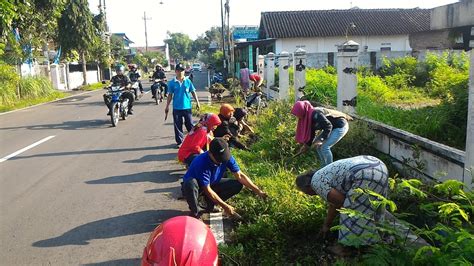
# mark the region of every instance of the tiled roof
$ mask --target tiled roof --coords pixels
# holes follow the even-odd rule
[[[422,31],[426,31],[430,29],[430,9],[422,9],[417,8],[413,9],[364,9],[330,10],[294,11],[272,12],[262,12],[260,24],[260,38],[286,38],[309,37],[344,36],[349,25],[354,22],[356,28],[349,28],[349,36],[360,35],[364,36],[373,35],[388,35],[407,34]]]

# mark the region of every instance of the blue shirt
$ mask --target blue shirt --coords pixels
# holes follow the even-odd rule
[[[192,108],[191,103],[191,92],[195,91],[195,88],[190,79],[186,78],[181,82],[175,78],[168,82],[168,92],[173,94],[173,110],[186,110]]]
[[[186,182],[194,178],[197,180],[200,187],[205,186],[211,185],[219,182],[223,176],[227,167],[233,173],[239,172],[240,169],[233,156],[231,156],[228,162],[217,165],[212,161],[208,153],[209,152],[204,152],[194,159],[191,164],[188,170],[184,176],[182,181]]]

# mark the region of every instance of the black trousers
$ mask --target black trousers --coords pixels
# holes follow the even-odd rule
[[[200,193],[202,193],[205,199],[207,205],[205,209],[208,211],[213,209],[215,204],[211,199],[207,197],[200,187],[197,180],[194,178],[183,183],[183,192],[191,212],[194,216],[198,216],[199,210],[198,198]],[[225,201],[240,192],[243,186],[240,182],[234,179],[228,178],[222,178],[219,183],[213,184],[211,186],[212,190],[217,193],[220,198]]]

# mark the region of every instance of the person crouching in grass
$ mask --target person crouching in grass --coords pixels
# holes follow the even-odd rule
[[[239,193],[244,186],[251,190],[261,198],[266,198],[267,194],[254,184],[250,178],[240,170],[239,166],[231,154],[227,141],[221,138],[214,138],[209,145],[209,150],[201,154],[193,160],[189,168],[183,178],[183,193],[191,212],[189,216],[200,218],[202,211],[199,210],[198,199],[200,193],[204,193],[205,200],[207,205],[203,212],[213,212],[215,204],[219,205],[229,217],[234,218],[240,217],[232,206],[224,201]],[[231,171],[235,179],[227,178],[223,178],[227,168]]]
[[[323,199],[328,202],[328,213],[320,232],[323,237],[327,237],[331,226],[335,217],[338,213],[340,208],[355,210],[363,215],[357,215],[352,217],[343,213],[340,214],[340,228],[338,238],[339,245],[332,246],[328,250],[337,255],[344,256],[350,254],[351,249],[348,246],[359,245],[365,246],[378,242],[380,238],[375,226],[378,222],[383,221],[385,210],[381,208],[377,208],[372,205],[370,201],[376,200],[367,193],[359,193],[357,189],[369,190],[386,197],[388,189],[388,173],[386,165],[378,158],[371,156],[359,156],[336,161],[316,171],[301,175],[296,178],[296,185],[299,190],[309,195],[318,195]]]

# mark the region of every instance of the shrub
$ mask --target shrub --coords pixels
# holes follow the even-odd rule
[[[0,63],[0,82],[1,86],[0,91],[0,95],[1,105],[11,105],[18,99],[17,92],[17,87],[20,79],[16,72],[15,68],[6,64]]]
[[[55,90],[48,78],[40,77],[36,77],[28,77],[20,79],[20,90],[21,98],[26,99],[33,99],[42,97],[46,97],[50,95],[55,92]]]
[[[335,74],[331,74],[323,70],[319,69],[320,70],[312,69],[308,69],[306,73],[307,73],[306,87],[304,92],[307,98],[316,101],[325,105],[330,105],[335,106],[337,97],[337,77]]]

